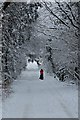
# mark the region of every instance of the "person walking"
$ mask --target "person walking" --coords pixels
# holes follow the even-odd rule
[[[40,78],[39,79],[43,80],[43,69],[41,69],[40,72]]]

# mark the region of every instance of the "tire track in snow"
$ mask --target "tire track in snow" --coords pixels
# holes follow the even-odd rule
[[[73,118],[73,116],[71,112],[70,112],[68,107],[65,105],[66,103],[63,98],[59,91],[56,89],[56,91],[58,94],[57,98],[59,101],[59,102],[61,105],[64,111],[67,115],[68,116],[70,117],[68,118]]]
[[[73,116],[71,112],[69,110],[66,105],[65,106],[63,102],[61,102],[60,98],[59,101],[63,109],[67,115],[68,116],[70,117],[68,118],[73,118]],[[65,104],[66,104],[66,103],[65,102]]]
[[[57,100],[58,101],[60,101],[58,103],[62,106],[63,110],[65,113],[69,118],[73,118],[74,115],[72,113],[69,109],[67,105],[66,107],[66,102],[63,97],[61,93],[61,91],[59,91],[59,89],[54,86],[54,91],[56,92],[51,91],[51,92],[53,96],[55,92],[56,93],[58,94],[55,96]],[[51,87],[53,87],[53,84],[51,84]],[[60,81],[56,81],[58,82]],[[56,83],[55,82],[55,84],[56,84]],[[59,84],[60,84],[61,83],[59,83]]]
[[[22,118],[40,117],[53,118],[63,118],[61,117],[68,118],[72,118],[78,115],[74,114],[77,112],[75,110],[71,110],[75,108],[76,109],[75,105],[71,107],[69,107],[68,106],[71,101],[71,100],[77,97],[74,95],[71,96],[74,92],[75,91],[68,93],[70,91],[67,91],[68,89],[63,88],[63,86],[59,81],[55,80],[53,76],[46,75],[44,80],[42,81],[41,81],[38,79],[39,75],[39,71],[26,71],[28,70],[24,71],[23,72],[19,80],[18,82],[17,80],[17,84],[14,85],[14,89],[16,92],[10,100],[5,103],[6,105],[5,109],[4,108],[4,114],[6,117],[6,109],[8,114],[7,113],[8,119],[11,115],[12,117],[16,116]],[[65,98],[65,97],[69,97],[70,96],[70,100]],[[75,99],[72,104],[72,105],[76,103]],[[13,101],[15,103],[16,107],[13,105]],[[16,102],[16,101],[18,101],[17,105]],[[70,108],[70,110],[68,109]],[[69,96],[68,95],[69,93]],[[71,98],[72,96],[72,99]]]
[[[32,101],[31,103],[33,96],[28,96],[28,100],[25,101],[28,101],[24,108],[23,114],[22,118],[28,118],[29,114],[29,110],[30,112],[32,105]],[[29,95],[31,91],[29,87],[28,87],[27,91],[28,93]]]
[[[63,97],[59,90],[58,90],[58,87],[57,88],[55,86],[56,83],[54,84],[54,87],[53,85],[52,82],[50,83],[50,81],[49,81],[49,84],[46,84],[47,85],[46,87],[47,87],[48,90],[48,89],[52,97],[56,92],[57,94],[54,99],[58,104],[61,108],[63,110],[63,113],[65,113],[66,116],[65,117],[67,117],[67,118],[73,118],[73,116],[70,110],[69,110],[68,106],[66,106],[66,102]],[[34,109],[33,104],[31,105],[32,102],[31,101],[33,97],[30,98],[30,100],[28,104],[26,104],[23,115],[25,117],[27,116],[28,117],[29,116],[30,117],[30,111],[32,111],[32,109]],[[31,113],[34,113],[34,116],[35,116],[35,111]],[[51,92],[52,90],[54,91],[54,93],[53,92]],[[54,90],[52,88],[54,88]],[[44,81],[45,82],[45,81]],[[55,81],[54,82],[55,82]],[[59,83],[60,84],[60,83]],[[30,88],[29,89],[30,89]],[[32,89],[31,89],[32,90]],[[31,92],[31,91],[30,91]],[[30,94],[30,93],[29,93]],[[54,105],[54,104],[53,104]]]

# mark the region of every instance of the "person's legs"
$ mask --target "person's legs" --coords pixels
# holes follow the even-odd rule
[[[39,78],[39,79],[43,80],[43,74],[41,74]]]
[[[41,78],[41,73],[39,78],[40,80]]]

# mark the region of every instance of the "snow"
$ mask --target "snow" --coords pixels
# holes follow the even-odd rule
[[[2,116],[2,96],[1,87],[0,89],[0,120],[1,120]]]
[[[27,69],[30,70],[34,69],[33,70],[39,69],[38,68],[37,64],[34,60],[33,64],[31,61],[27,66]]]
[[[1,73],[0,74],[0,120],[2,117],[2,84]],[[1,61],[1,56],[0,59]],[[1,64],[0,63],[0,65],[1,65]]]
[[[3,112],[2,114],[3,118],[78,118],[78,86],[74,84],[69,84],[66,82],[61,82],[57,79],[59,78],[54,78],[54,74],[53,76],[51,76],[46,73],[45,72],[45,76],[44,80],[39,80],[39,71],[38,67],[37,67],[35,62],[33,63],[29,63],[25,71],[22,72],[22,73],[17,80],[14,81],[12,85],[12,88],[14,92],[15,93],[11,93],[8,98],[3,101]],[[35,67],[35,70],[33,70],[33,67]]]

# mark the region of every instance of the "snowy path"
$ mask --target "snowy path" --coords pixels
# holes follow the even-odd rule
[[[53,77],[48,75],[46,75],[45,79],[42,81],[38,79],[39,75],[39,71],[37,70],[25,70],[27,71],[23,71],[21,77],[13,83],[12,88],[13,86],[14,93],[11,94],[3,103],[3,118],[78,118],[78,93],[77,86],[75,85],[67,85],[67,83],[61,82],[57,80]]]

